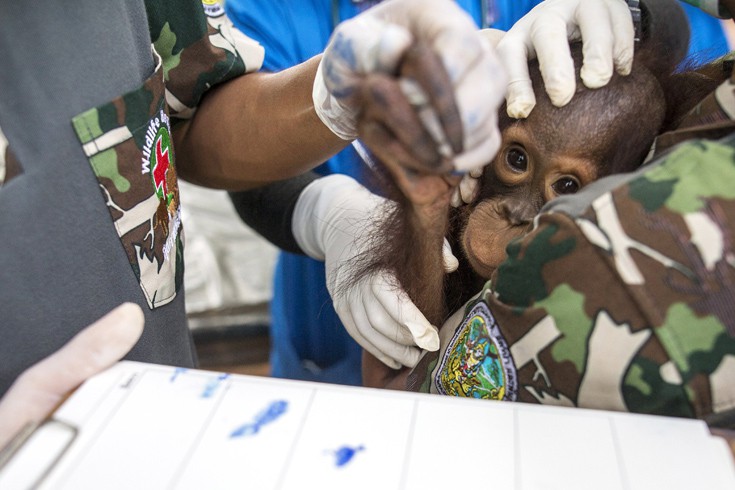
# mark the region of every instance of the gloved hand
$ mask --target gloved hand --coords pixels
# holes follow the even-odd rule
[[[463,171],[485,164],[493,157],[499,145],[496,111],[502,99],[506,78],[501,64],[487,42],[479,36],[472,20],[455,2],[446,0],[388,0],[337,26],[324,54],[314,81],[313,98],[317,114],[332,131],[343,139],[357,138],[357,119],[362,109],[360,98],[360,85],[368,74],[380,73],[393,76],[409,48],[416,45],[428,46],[439,57],[451,83],[453,103],[445,104],[446,95],[440,89],[432,90],[431,83],[422,83],[421,87],[442,125],[453,152],[449,160],[455,169]],[[431,169],[445,171],[451,169]]]
[[[545,0],[518,21],[502,38],[497,44],[497,53],[503,61],[509,76],[508,91],[506,95],[508,116],[516,118],[526,118],[536,103],[528,73],[527,59],[537,56],[547,92],[554,106],[562,106],[570,101],[575,91],[575,72],[568,45],[569,41],[583,39],[583,65],[580,76],[588,88],[598,88],[608,83],[615,68],[620,74],[627,75],[632,67],[634,47],[634,28],[631,14],[626,2],[622,0]]]
[[[102,371],[121,359],[135,345],[143,330],[144,319],[143,312],[137,304],[126,303],[116,308],[96,322],[80,332],[58,351],[29,368],[20,375],[0,401],[0,449],[28,423],[40,421],[63,400],[68,393],[88,378]]]
[[[328,289],[333,300],[335,309],[349,334],[365,349],[393,369],[416,366],[422,349],[435,351],[440,347],[437,331],[400,288],[393,274],[383,270],[353,283],[352,276],[354,263],[370,246],[369,226],[385,202],[349,177],[342,175],[330,175],[311,183],[300,195],[292,219],[293,232],[299,246],[311,257],[325,262]],[[457,267],[457,261],[445,243],[444,256],[445,270],[450,271]]]
[[[479,180],[483,173],[484,167],[480,168],[472,169],[470,171],[463,175],[461,180],[453,192],[451,200],[451,205],[454,207],[459,207],[465,204],[470,204],[475,198],[479,190]]]

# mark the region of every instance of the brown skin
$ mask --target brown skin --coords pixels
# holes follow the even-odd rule
[[[348,144],[330,131],[319,119],[313,106],[312,95],[313,81],[321,56],[317,56],[301,64],[277,73],[255,73],[236,78],[209,91],[203,99],[193,119],[177,126],[173,134],[176,151],[178,175],[183,179],[204,186],[230,190],[243,190],[301,174],[324,162]],[[372,102],[380,96],[389,98],[381,102],[390,108],[386,116],[368,117],[363,120],[370,122],[360,128],[362,132],[368,132],[382,147],[403,156],[399,163],[410,168],[433,172],[446,172],[451,166],[450,162],[442,160],[428,133],[420,124],[410,105],[399,89],[395,77],[386,74],[366,76],[363,94],[368,94]],[[431,75],[439,62],[436,57],[423,56],[411,65],[441,120],[455,150],[462,151],[462,127],[450,84]],[[359,95],[354,103],[366,108],[364,99]]]
[[[336,136],[319,120],[312,103],[312,85],[320,57],[315,57],[302,64],[278,73],[255,73],[239,77],[213,89],[206,94],[193,119],[176,127],[174,134],[178,172],[181,178],[200,185],[231,190],[244,190],[265,183],[297,175],[316,166],[348,144]]]

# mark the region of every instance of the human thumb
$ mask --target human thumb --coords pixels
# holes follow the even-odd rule
[[[0,401],[0,448],[27,423],[41,420],[62,401],[64,396],[88,378],[106,369],[126,355],[138,340],[143,331],[144,316],[140,307],[133,303],[124,303],[94,323],[83,329],[60,349],[46,358],[33,365],[21,374]]]

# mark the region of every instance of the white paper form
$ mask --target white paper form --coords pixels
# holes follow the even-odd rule
[[[702,421],[512,403],[480,401],[441,396],[235,375],[130,362],[122,362],[83,385],[53,416],[60,423],[39,429],[29,443],[0,472],[0,489],[27,488],[42,476],[41,489],[281,489],[447,489],[466,486],[499,489],[728,489],[735,488],[735,471],[732,456],[723,440],[712,436]],[[52,444],[67,440],[59,432],[65,424],[77,428],[73,441],[47,475],[38,463]]]

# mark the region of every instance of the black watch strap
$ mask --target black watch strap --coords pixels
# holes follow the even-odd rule
[[[642,38],[642,19],[640,1],[638,0],[626,0],[628,6],[632,16],[634,27],[634,31],[635,33],[634,38],[635,42],[640,42]]]

